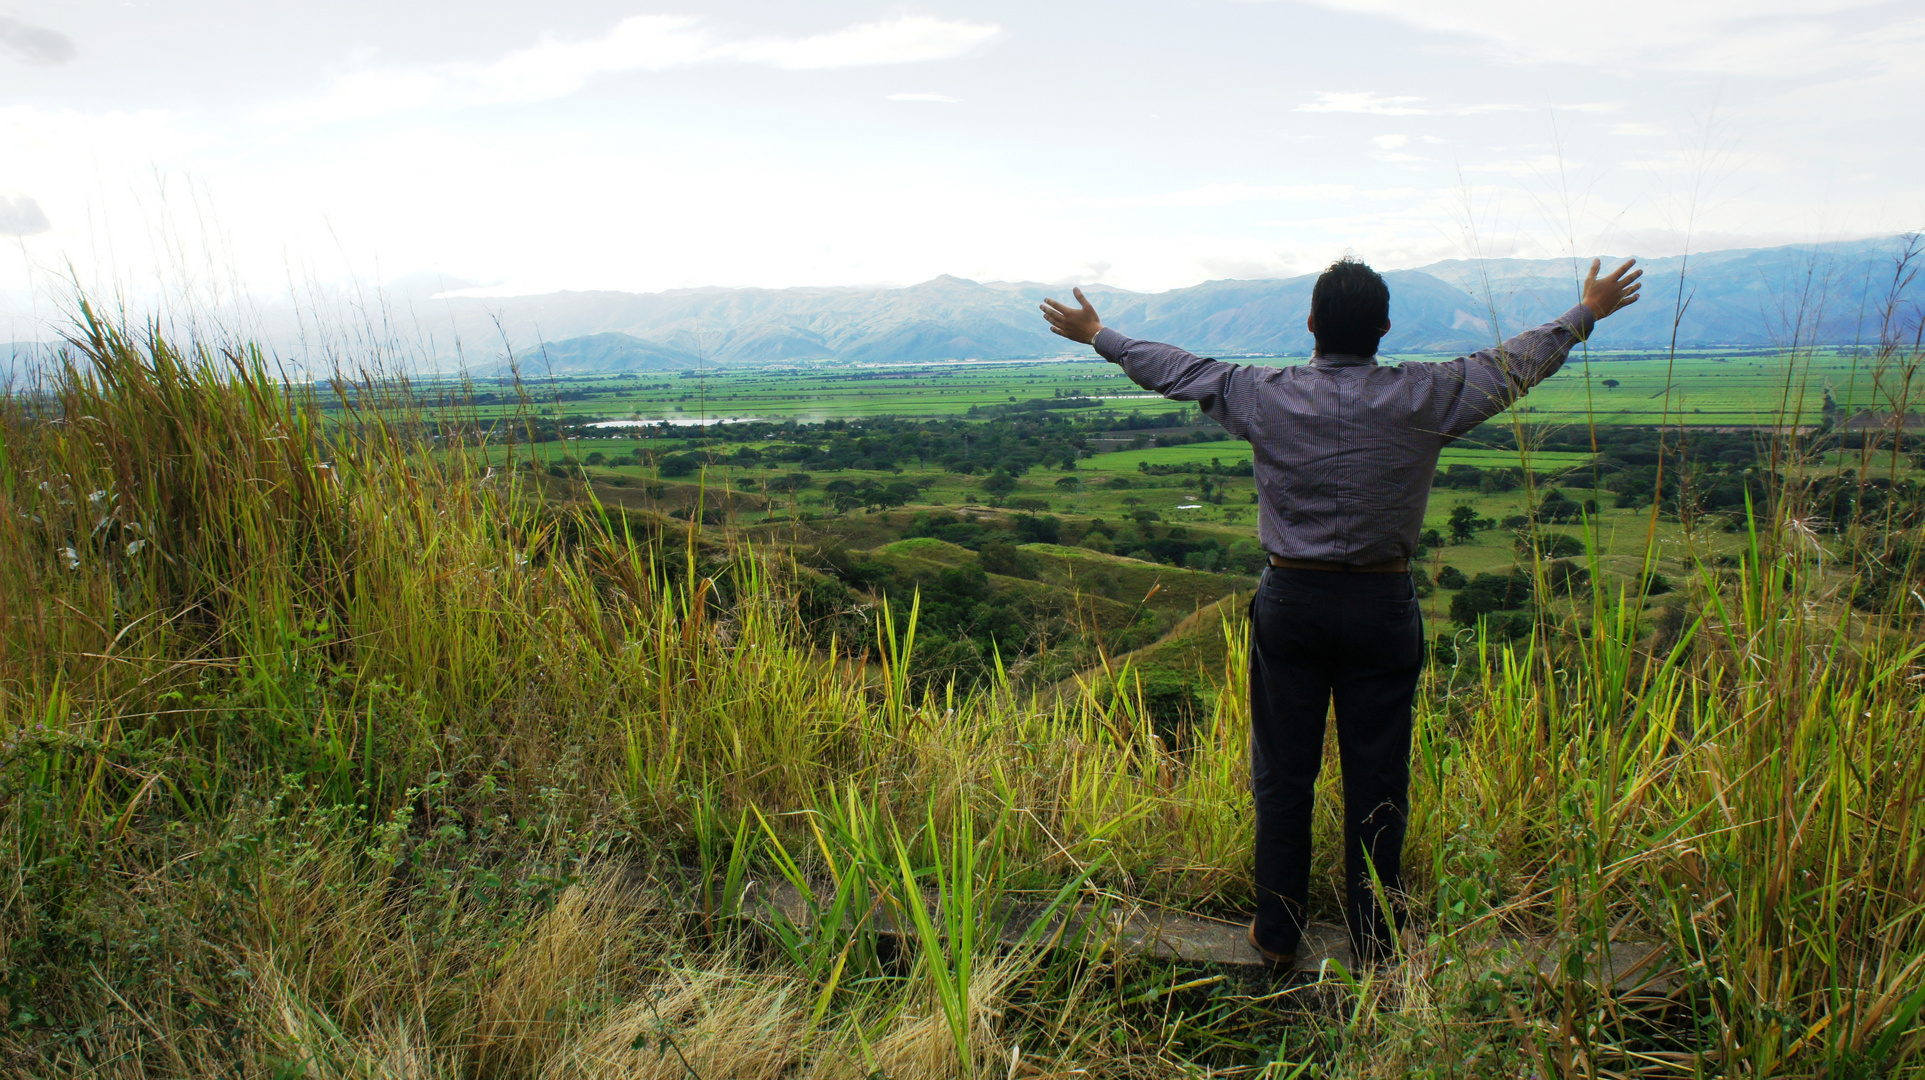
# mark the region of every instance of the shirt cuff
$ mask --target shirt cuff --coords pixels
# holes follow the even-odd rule
[[[1106,326],[1101,329],[1092,342],[1092,346],[1106,360],[1113,363],[1119,363],[1129,338]]]
[[[1582,303],[1578,303],[1557,321],[1565,326],[1581,341],[1588,339],[1597,322],[1597,317]]]

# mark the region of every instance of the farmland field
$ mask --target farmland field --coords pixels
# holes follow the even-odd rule
[[[519,392],[492,380],[477,380],[476,391],[497,398],[482,405],[483,413],[506,414],[522,406],[521,391],[537,406],[571,412],[592,410],[605,420],[641,420],[693,425],[725,418],[821,420],[882,415],[943,416],[1063,396],[1094,397],[1094,406],[1126,413],[1169,407],[1131,383],[1114,366],[1098,361],[1010,361],[886,366],[711,367],[689,372],[547,378],[532,364],[521,373],[525,383]],[[1782,414],[1816,424],[1826,389],[1847,413],[1882,405],[1870,361],[1839,352],[1802,352],[1794,356],[1692,352],[1672,360],[1645,354],[1579,353],[1520,405],[1520,415],[1540,423],[1771,425]],[[1303,362],[1303,358],[1247,358],[1236,362],[1283,365]],[[1437,360],[1429,356],[1385,359]]]

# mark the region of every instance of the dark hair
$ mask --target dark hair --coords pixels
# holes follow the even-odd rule
[[[1320,275],[1313,289],[1311,311],[1316,327],[1315,338],[1318,352],[1365,356],[1373,356],[1389,322],[1389,291],[1382,277],[1363,262],[1350,256],[1344,256]]]

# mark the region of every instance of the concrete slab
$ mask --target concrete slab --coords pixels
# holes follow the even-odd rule
[[[1246,919],[1231,919],[1145,905],[1105,905],[1102,909],[1086,904],[1059,913],[1034,936],[1045,941],[1092,935],[1117,950],[1175,962],[1235,970],[1281,973],[1249,944]],[[1677,985],[1664,943],[1624,939],[1599,950],[1595,945],[1577,966],[1583,981],[1621,996],[1662,997]],[[1569,944],[1557,939],[1508,935],[1480,941],[1452,961],[1487,965],[1489,970],[1557,976],[1561,968],[1571,971]],[[1343,926],[1315,922],[1307,930],[1294,967],[1302,979],[1317,983],[1333,977],[1326,964],[1333,960],[1355,974],[1357,967]],[[751,918],[770,919],[778,914],[792,923],[805,923],[812,909],[801,892],[787,881],[749,883],[742,903]],[[1014,945],[1030,933],[1043,913],[1043,905],[1017,903],[999,911],[1003,943]],[[702,912],[699,887],[688,894],[673,884],[654,892],[659,902],[687,916]],[[871,914],[871,923],[879,933],[895,935],[913,932],[894,925],[884,911]],[[833,896],[823,887],[815,897],[817,910],[828,905]],[[937,897],[924,897],[933,915],[937,913]]]

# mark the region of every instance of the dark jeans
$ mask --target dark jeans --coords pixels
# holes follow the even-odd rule
[[[1372,888],[1372,869],[1394,902],[1401,891],[1401,855],[1407,820],[1412,701],[1424,654],[1421,614],[1409,575],[1347,573],[1268,567],[1251,604],[1250,688],[1252,712],[1251,779],[1256,812],[1255,869],[1257,940],[1273,951],[1294,952],[1304,929],[1309,880],[1314,787],[1322,764],[1326,714],[1334,696],[1344,793],[1346,924],[1359,958],[1380,959],[1390,954],[1393,938]]]

